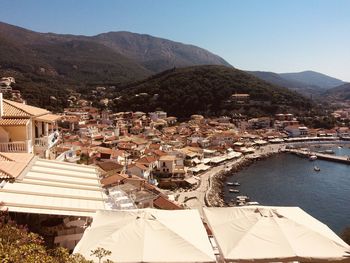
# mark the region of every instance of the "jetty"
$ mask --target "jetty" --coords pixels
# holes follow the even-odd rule
[[[311,156],[316,156],[318,159],[330,161],[342,163],[350,165],[350,157],[348,156],[338,156],[322,153],[314,152],[305,150],[295,149],[284,149],[283,152],[293,153],[294,154],[308,158]]]

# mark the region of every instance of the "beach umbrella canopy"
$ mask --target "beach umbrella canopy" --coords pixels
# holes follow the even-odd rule
[[[341,260],[349,257],[350,247],[325,225],[308,214],[298,207],[279,207],[257,206],[247,206],[243,207],[211,208],[204,208],[204,214],[213,233],[223,256],[226,260],[237,261],[292,261],[296,260],[301,261],[326,261]]]
[[[85,232],[82,238],[74,250],[74,253],[79,253],[88,259],[95,260],[97,259],[91,256],[91,251],[100,247],[113,252],[107,258],[118,263],[123,262],[215,262],[215,256],[199,214],[197,210],[172,210],[172,211],[152,209],[144,209],[140,210],[114,211],[98,211],[93,219],[93,223]]]

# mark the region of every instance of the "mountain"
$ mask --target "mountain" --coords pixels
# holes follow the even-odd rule
[[[279,74],[271,72],[257,71],[247,71],[247,73],[251,74],[259,78],[275,85],[281,86],[297,92],[303,95],[308,97],[312,96],[316,96],[316,97],[322,94],[322,90],[317,86],[312,86],[305,83],[293,80],[289,80],[284,78]]]
[[[295,81],[299,82],[304,83],[311,86],[317,86],[324,90],[327,89],[331,88],[344,84],[344,82],[340,80],[321,73],[316,72],[312,71],[302,71],[304,72],[294,73],[283,73],[279,74],[281,77],[287,80],[291,81]]]
[[[259,71],[247,71],[247,73],[251,74],[266,81],[279,86],[285,87],[289,89],[297,92],[305,96],[309,97],[318,98],[322,97],[325,90],[335,87],[339,85],[344,84],[344,82],[338,79],[317,72],[311,71],[306,71],[298,73],[278,73]]]
[[[341,101],[350,100],[350,83],[346,83],[344,84],[339,86],[331,89],[328,89],[324,94],[324,95],[328,100],[333,101]]]
[[[186,118],[193,114],[218,115],[234,112],[246,114],[253,116],[272,115],[278,112],[290,112],[297,113],[309,109],[312,105],[310,100],[285,88],[279,87],[259,79],[243,71],[238,70],[231,67],[219,66],[194,66],[185,68],[177,68],[160,73],[145,80],[126,86],[123,90],[112,95],[115,98],[113,107],[119,111],[133,110],[137,111],[139,110],[147,112],[162,109],[175,116]],[[249,93],[251,101],[250,105],[239,105],[230,101],[230,96],[235,93]]]
[[[127,32],[108,32],[93,37],[97,42],[101,43],[123,55],[136,61],[149,70],[153,72],[160,72],[175,67],[183,67],[197,65],[221,65],[230,66],[230,64],[220,57],[209,52],[201,48],[192,45],[188,45],[144,34],[139,34]]]
[[[146,78],[157,72],[176,67],[203,64],[216,64],[229,65],[225,60],[201,48],[147,35],[143,35],[126,32],[112,32],[89,37],[89,36],[68,35],[48,33],[39,33],[15,26],[0,22],[0,76],[12,76],[16,78],[16,84],[14,88],[20,90],[23,95],[31,104],[42,107],[46,105],[50,96],[55,96],[58,101],[57,105],[63,105],[66,100],[68,89],[90,85],[110,85],[117,86]]]

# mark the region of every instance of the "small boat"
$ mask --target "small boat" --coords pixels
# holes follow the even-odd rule
[[[227,182],[226,185],[231,186],[235,185],[234,184],[233,182]]]
[[[317,159],[317,156],[315,155],[310,155],[309,158],[310,161],[313,161]]]
[[[254,201],[252,202],[246,202],[246,205],[259,205],[259,203]]]
[[[233,186],[240,186],[240,183],[239,182],[235,182],[234,181]]]
[[[240,196],[236,196],[236,201],[250,201],[250,198],[247,196],[244,195]]]
[[[314,170],[318,172],[319,170],[320,172],[320,168],[318,166],[314,166]]]
[[[234,193],[239,193],[239,191],[240,190],[236,189],[231,188],[230,190],[229,188],[229,192]]]

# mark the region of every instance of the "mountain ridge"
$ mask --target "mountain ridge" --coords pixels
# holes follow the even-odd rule
[[[245,72],[234,68],[223,66],[209,65],[211,66],[196,66],[171,69],[153,76],[143,81],[128,85],[125,89],[113,94],[113,97],[119,99],[113,100],[113,107],[119,110],[129,110],[149,112],[158,109],[162,109],[173,115],[186,118],[192,114],[215,115],[224,115],[230,112],[242,113],[251,116],[259,116],[270,115],[279,112],[291,112],[295,113],[310,108],[312,104],[310,100],[301,95],[287,89],[269,83],[263,80],[257,78]],[[252,103],[248,105],[241,105],[230,102],[231,94],[238,93],[249,93]]]

